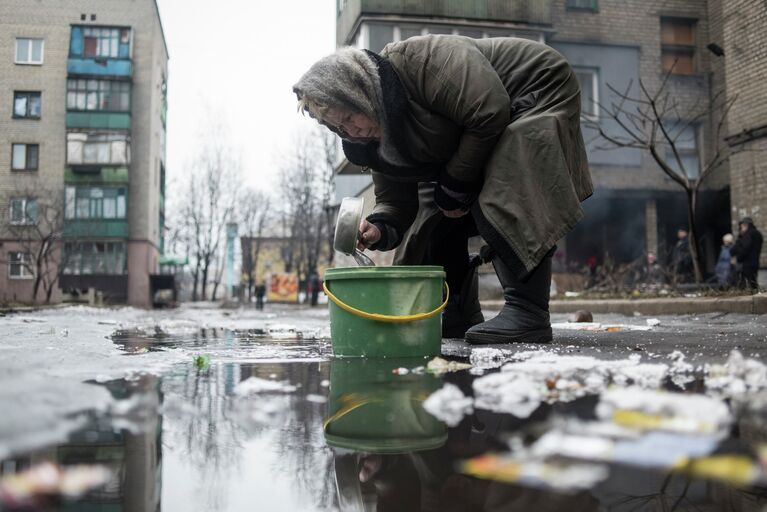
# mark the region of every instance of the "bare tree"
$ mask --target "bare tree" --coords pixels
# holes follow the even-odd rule
[[[271,201],[269,196],[260,190],[248,189],[244,191],[238,216],[240,227],[247,244],[243,244],[242,251],[242,270],[247,276],[247,291],[248,302],[252,300],[262,243],[262,239],[267,223],[271,217]]]
[[[24,212],[11,213],[12,204],[10,195],[3,203],[8,204],[8,211],[1,213],[7,219],[20,216],[18,220],[7,225],[6,230],[12,240],[18,244],[19,251],[13,251],[22,253],[22,259],[14,261],[22,266],[34,279],[30,301],[37,302],[39,293],[42,292],[46,304],[50,303],[52,293],[58,282],[62,262],[61,251],[61,240],[63,232],[65,211],[62,193],[36,189],[13,193],[14,198],[25,199]],[[9,264],[8,253],[2,253],[0,257],[0,263]]]
[[[702,267],[698,243],[698,233],[695,218],[700,187],[706,178],[728,160],[734,150],[724,141],[723,129],[728,113],[737,98],[726,99],[721,91],[708,100],[684,109],[669,86],[669,79],[673,73],[673,66],[665,74],[656,91],[651,91],[640,77],[638,93],[630,82],[624,91],[607,84],[615,99],[609,104],[599,103],[600,119],[583,118],[585,126],[596,131],[598,138],[606,144],[598,149],[633,148],[647,151],[663,172],[684,190],[687,201],[687,212],[689,227],[689,245],[696,283],[702,282]],[[713,138],[714,146],[698,168],[694,169],[682,158],[681,145],[688,142],[697,125],[708,120],[714,128]],[[615,126],[615,130],[607,130],[600,121],[609,118]]]
[[[280,175],[279,189],[282,197],[281,224],[286,241],[282,255],[286,270],[297,272],[302,281],[312,274],[317,273],[322,253],[328,250],[328,263],[332,262],[332,227],[333,213],[330,208],[333,192],[333,171],[337,148],[335,136],[316,129],[309,133],[302,134],[294,145],[295,151],[285,162]]]
[[[223,261],[221,254],[223,249],[226,225],[233,220],[238,201],[240,182],[240,161],[234,149],[228,144],[226,131],[219,125],[213,125],[212,129],[204,136],[202,148],[194,161],[179,209],[180,214],[178,239],[185,244],[192,263],[192,273],[193,283],[192,300],[207,300],[207,286],[217,265],[221,268]]]

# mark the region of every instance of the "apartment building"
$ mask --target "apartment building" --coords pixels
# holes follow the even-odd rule
[[[151,276],[157,272],[163,247],[168,53],[155,0],[109,0],[41,1],[7,0],[0,4],[0,262],[4,263],[0,278],[0,302],[44,302],[47,294],[34,290],[50,282],[50,300],[55,303],[68,294],[80,294],[90,289],[101,293],[106,301],[148,307],[152,299]]]
[[[386,43],[421,34],[455,34],[478,38],[504,36],[525,37],[551,45],[570,61],[581,84],[584,135],[596,194],[584,203],[587,218],[559,244],[555,262],[560,270],[584,265],[593,256],[600,263],[608,258],[620,264],[640,259],[648,250],[663,255],[674,245],[677,227],[687,224],[686,199],[682,189],[663,173],[648,153],[634,148],[605,149],[594,130],[588,128],[589,122],[599,122],[607,132],[616,128],[615,123],[602,114],[599,105],[609,105],[619,99],[613,90],[639,95],[639,79],[651,90],[659,88],[667,71],[673,70],[665,87],[680,104],[679,112],[689,112],[711,100],[717,79],[715,73],[722,61],[710,49],[709,9],[714,0],[674,0],[649,4],[640,0],[515,0],[500,2],[496,0],[411,2],[390,0],[338,0],[337,45],[351,45],[380,51]],[[726,165],[708,177],[701,189],[699,223],[707,266],[712,268],[721,235],[730,229],[729,172]],[[705,117],[687,127],[679,138],[678,148],[685,165],[693,175],[713,152],[713,121]],[[374,201],[370,177],[346,161],[337,167],[337,196],[362,195],[370,205]]]

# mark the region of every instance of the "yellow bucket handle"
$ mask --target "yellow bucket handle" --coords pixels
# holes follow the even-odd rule
[[[355,315],[368,319],[382,322],[395,323],[403,323],[421,320],[433,317],[440,313],[447,305],[449,297],[449,288],[447,282],[444,283],[445,292],[445,298],[443,303],[438,307],[430,312],[406,315],[388,315],[375,313],[371,313],[363,311],[347,304],[333,294],[327,286],[326,282],[323,281],[323,290],[330,300],[343,310]]]

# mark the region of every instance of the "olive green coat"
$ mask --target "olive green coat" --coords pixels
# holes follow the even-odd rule
[[[485,220],[516,255],[524,268],[517,269],[521,275],[531,271],[545,255],[584,215],[580,204],[593,190],[580,128],[580,88],[572,69],[562,56],[546,45],[519,38],[472,39],[459,36],[422,36],[387,45],[381,55],[391,63],[407,93],[409,110],[404,122],[405,139],[412,159],[425,163],[443,163],[450,179],[468,183],[484,182],[472,212]],[[398,218],[401,225],[410,226],[398,250],[397,263],[421,264],[429,234],[441,215],[432,200],[433,184],[420,183],[421,201],[417,176],[410,182],[373,172],[376,202],[373,212]]]

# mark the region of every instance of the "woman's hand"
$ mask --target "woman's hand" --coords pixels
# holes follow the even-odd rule
[[[446,210],[440,209],[444,216],[445,216],[449,218],[459,218],[467,214],[468,210],[459,209],[455,210]]]
[[[379,241],[381,237],[381,233],[378,227],[364,219],[360,222],[360,235],[357,246],[358,250],[364,250]]]

